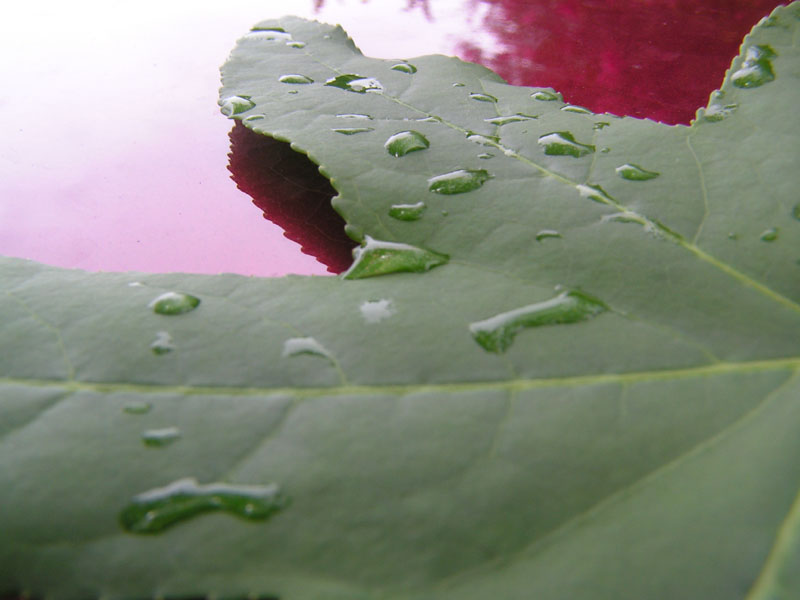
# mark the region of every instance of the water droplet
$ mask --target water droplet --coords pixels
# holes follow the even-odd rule
[[[415,221],[421,218],[426,209],[426,204],[421,201],[414,204],[398,204],[392,205],[389,211],[389,216],[402,221]]]
[[[452,84],[452,87],[464,87],[465,85],[464,83],[456,82]]]
[[[149,307],[153,309],[156,313],[164,315],[177,315],[192,311],[200,304],[200,299],[191,295],[179,292],[167,292],[160,295],[150,302]]]
[[[171,352],[175,347],[172,339],[168,332],[164,331],[160,331],[155,335],[157,336],[155,341],[151,343],[150,347],[153,353],[157,355],[162,355]]]
[[[795,219],[800,221],[800,203],[796,204],[792,210],[792,215]]]
[[[134,415],[141,415],[150,412],[152,406],[150,403],[143,401],[132,401],[126,403],[123,407],[123,412]]]
[[[296,90],[290,90],[286,93],[291,94],[298,94],[298,91]]]
[[[601,153],[609,153],[611,149],[608,147],[602,147],[600,150]]]
[[[582,292],[572,290],[562,293],[550,300],[530,305],[514,310],[502,313],[488,319],[470,324],[469,329],[476,342],[489,352],[502,353],[510,347],[516,335],[523,329],[542,326],[561,324],[571,324],[590,319],[607,311],[608,307],[599,300]]]
[[[144,287],[144,285],[143,283],[138,281],[133,281],[135,282],[130,282],[127,284],[129,288],[130,287]]]
[[[226,512],[248,520],[265,520],[288,505],[288,500],[276,484],[259,486],[251,485],[235,485],[223,483],[200,485],[192,478],[178,480],[162,488],[156,488],[135,496],[119,515],[119,522],[126,532],[141,534],[156,534],[178,523],[207,512],[219,511]]]
[[[346,279],[357,279],[399,272],[424,272],[448,262],[449,256],[440,253],[406,244],[376,240],[366,235],[363,245],[354,249],[354,263],[342,276]]]
[[[389,318],[396,312],[392,305],[391,300],[385,299],[374,301],[367,301],[361,304],[359,308],[363,318],[369,324],[374,324]]]
[[[745,59],[739,69],[731,75],[731,82],[737,87],[742,88],[753,88],[758,87],[775,79],[771,61],[777,55],[773,49],[766,45],[758,45],[749,47],[745,54]]]
[[[601,122],[603,121],[594,123],[593,128],[595,130],[601,130],[610,125],[610,123],[608,122]]]
[[[603,223],[608,223],[610,222],[628,224],[637,224],[643,226],[647,231],[652,231],[652,225],[642,216],[634,212],[629,211],[625,211],[602,216],[601,221]]]
[[[153,447],[164,447],[169,445],[180,439],[181,435],[180,430],[176,427],[168,427],[166,428],[145,430],[141,435],[141,439],[146,446]]]
[[[441,215],[446,217],[447,216],[449,215],[449,211],[445,210],[442,210],[441,213]]]
[[[312,337],[297,337],[285,340],[283,347],[282,357],[291,357],[305,354],[330,358],[330,354],[317,340]]]
[[[429,190],[436,193],[449,195],[469,192],[479,188],[488,180],[493,177],[485,169],[459,169],[454,171],[433,177],[428,180]]]
[[[497,136],[487,136],[470,132],[468,133],[466,138],[467,140],[481,145],[488,146],[492,146],[496,147],[499,143],[500,138]]]
[[[540,101],[564,101],[560,93],[543,90],[532,93],[530,98]]]
[[[730,104],[724,105],[716,104],[712,104],[704,109],[700,109],[700,115],[703,120],[709,122],[718,122],[732,115],[738,107],[738,104]]]
[[[422,134],[416,131],[403,131],[395,134],[388,138],[384,146],[389,153],[396,157],[404,156],[410,152],[427,149],[430,144],[426,137]]]
[[[632,181],[646,181],[658,177],[660,173],[647,170],[635,164],[627,163],[616,168],[615,171],[621,178]]]
[[[307,43],[300,41],[290,41],[292,42],[287,42],[286,45],[293,48],[301,49],[305,47]]]
[[[738,234],[734,232],[729,232],[727,236],[729,240],[734,240],[734,241],[738,239]]]
[[[313,79],[307,76],[300,74],[294,73],[296,74],[286,74],[279,77],[279,82],[287,84],[308,84],[313,83]]]
[[[493,102],[491,103],[497,102],[497,98],[491,95],[483,93],[470,93],[469,96],[471,99],[483,102]]]
[[[487,122],[497,126],[502,126],[507,124],[516,122],[532,120],[537,118],[537,116],[522,114],[523,113],[518,113],[514,115],[504,116],[500,116],[488,119],[483,120]]]
[[[354,74],[344,74],[330,79],[325,82],[325,86],[330,86],[356,93],[377,92],[383,92],[383,85],[376,79]]]
[[[594,146],[577,142],[574,137],[570,132],[563,131],[561,132],[554,132],[540,136],[537,142],[544,147],[544,151],[546,155],[571,156],[576,158],[584,156],[594,152],[595,148]]]
[[[613,199],[600,185],[586,184],[580,184],[575,187],[581,196],[600,203],[607,204],[613,204]]]
[[[346,135],[352,135],[369,132],[375,130],[370,127],[355,127],[353,128],[341,128],[333,129],[334,132]]]
[[[372,117],[366,114],[354,113],[346,113],[342,114],[335,115],[339,118],[350,119],[357,119],[372,120]]]
[[[272,28],[256,28],[258,27],[252,29],[245,37],[249,40],[263,41],[268,42],[287,42],[292,40],[292,36],[283,29],[278,27]]]
[[[262,114],[253,114],[255,115],[250,115],[244,118],[242,122],[251,122],[259,120],[262,120],[266,118],[266,116]]]
[[[434,116],[429,116],[427,117],[422,118],[415,120],[418,122],[436,123],[440,123],[441,122],[441,118]]]
[[[536,241],[541,241],[550,238],[561,238],[562,236],[558,231],[554,230],[542,230],[537,233],[535,237]]]
[[[477,155],[479,159],[489,159],[494,157],[494,155],[490,153],[482,153],[478,155]]]
[[[408,63],[398,63],[389,68],[393,70],[409,74],[413,74],[417,72],[417,68],[413,65]]]
[[[760,236],[760,240],[766,242],[772,242],[778,239],[779,235],[778,229],[773,227],[762,232]]]
[[[575,113],[582,114],[593,115],[594,113],[584,107],[575,105],[570,105],[568,104],[561,108],[562,111]]]
[[[255,106],[255,103],[251,101],[249,96],[231,96],[219,101],[220,109],[221,113],[226,116],[229,117],[243,113],[251,109]]]

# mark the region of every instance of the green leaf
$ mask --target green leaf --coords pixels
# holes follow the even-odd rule
[[[720,88],[690,128],[576,111],[551,91],[508,86],[485,68],[437,55],[403,62],[364,58],[341,29],[293,18],[261,24],[240,41],[224,69],[220,108],[255,131],[286,140],[317,163],[339,193],[333,202],[363,246],[346,277],[261,280],[237,276],[90,274],[2,258],[0,309],[0,587],[54,599],[219,596],[366,600],[575,599],[787,599],[800,597],[800,242],[797,169],[800,3],[778,9],[749,35]],[[359,135],[341,135],[344,113],[370,116]]]

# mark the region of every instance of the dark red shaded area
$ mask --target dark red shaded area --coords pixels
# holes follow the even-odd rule
[[[725,71],[738,53],[741,40],[761,18],[769,14],[778,4],[775,0],[474,0],[474,5],[490,5],[481,27],[493,34],[500,48],[490,52],[467,40],[458,45],[458,53],[463,59],[484,64],[515,85],[551,87],[562,93],[566,101],[600,112],[648,118],[671,124],[688,124],[698,108],[707,104],[710,92],[721,84]]]
[[[330,200],[336,193],[327,179],[320,174],[316,166],[304,155],[292,150],[289,144],[252,132],[238,121],[229,134],[231,142],[228,168],[238,188],[252,198],[255,205],[264,212],[264,217],[284,229],[285,237],[300,244],[303,252],[312,256],[325,265],[331,273],[342,273],[352,264],[352,250],[357,244],[344,233],[345,222],[331,207]]]

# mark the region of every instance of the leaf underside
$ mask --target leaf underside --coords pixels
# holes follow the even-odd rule
[[[223,69],[222,110],[257,132],[290,142],[317,163],[339,193],[333,203],[362,247],[346,278],[113,274],[64,270],[10,258],[0,260],[0,374],[0,589],[56,599],[215,596],[372,600],[797,598],[800,594],[800,209],[797,137],[800,132],[800,3],[778,9],[746,38],[721,87],[690,127],[574,111],[549,90],[510,86],[482,67],[439,55],[392,62],[363,57],[341,29],[293,18],[261,24],[241,40]]]

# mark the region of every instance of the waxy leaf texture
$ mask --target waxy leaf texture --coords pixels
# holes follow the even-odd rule
[[[293,18],[261,23],[240,40],[223,70],[220,110],[256,132],[289,142],[316,163],[338,192],[333,201],[357,247],[353,266],[341,277],[248,278],[234,275],[84,273],[9,258],[0,260],[0,589],[54,599],[188,597],[380,600],[783,599],[800,598],[800,176],[797,166],[800,104],[800,3],[793,3],[763,20],[745,40],[722,84],[689,128],[596,113],[564,103],[555,90],[510,86],[483,67],[442,56],[382,61],[364,57],[340,28]]]

